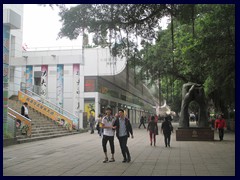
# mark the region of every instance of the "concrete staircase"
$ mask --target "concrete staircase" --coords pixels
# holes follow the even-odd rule
[[[64,127],[60,126],[53,121],[47,117],[46,117],[40,113],[29,107],[29,116],[32,121],[32,136],[30,137],[21,134],[20,129],[17,129],[16,136],[17,139],[17,143],[22,143],[29,142],[46,139],[58,137],[63,136],[76,134],[82,132],[75,130],[69,131]],[[17,96],[13,96],[9,99],[8,104],[8,106],[19,113],[21,113],[21,109],[22,103],[19,101]]]

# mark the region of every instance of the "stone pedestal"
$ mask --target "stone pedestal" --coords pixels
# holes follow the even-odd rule
[[[190,127],[188,128],[178,128],[176,131],[176,140],[179,141],[213,141],[214,139],[214,130],[212,130],[209,128],[208,128]]]

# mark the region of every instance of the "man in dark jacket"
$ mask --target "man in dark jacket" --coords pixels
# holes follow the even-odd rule
[[[116,135],[119,141],[120,146],[123,157],[123,163],[132,161],[131,160],[131,158],[128,147],[127,146],[127,142],[128,138],[130,135],[131,134],[132,139],[133,137],[133,133],[131,124],[129,120],[129,119],[124,116],[124,111],[123,109],[119,109],[119,116],[116,120],[113,126],[114,129],[116,129]]]
[[[28,115],[28,104],[26,101],[21,108],[21,115],[25,116],[26,118],[30,119]]]
[[[142,124],[144,127],[145,130],[146,128],[146,127],[144,123],[145,121],[143,116],[141,116],[139,128],[139,130]]]

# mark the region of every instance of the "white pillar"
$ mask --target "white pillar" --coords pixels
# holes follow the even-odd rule
[[[83,120],[84,104],[84,65],[81,64],[80,67],[80,88],[79,101],[80,105],[79,118],[79,128],[83,128]]]

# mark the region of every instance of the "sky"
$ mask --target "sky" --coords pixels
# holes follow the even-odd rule
[[[55,7],[54,9],[48,6],[42,6],[35,4],[24,4],[23,25],[23,45],[26,44],[28,48],[33,48],[40,47],[38,48],[57,47],[69,47],[76,46],[81,47],[81,40],[80,36],[77,40],[70,40],[66,38],[57,39],[62,24],[60,21],[60,16],[58,15],[59,9]],[[167,24],[166,25],[167,20],[165,17],[162,21],[163,28],[166,28]],[[89,38],[89,42],[91,43],[91,38]],[[72,6],[74,5],[70,5],[68,6]]]
[[[81,46],[81,38],[72,41],[66,38],[62,38],[57,40],[58,34],[62,25],[60,21],[60,17],[58,14],[58,8],[55,7],[54,9],[48,6],[42,6],[34,4],[24,4],[23,25],[23,44],[26,44],[28,48],[41,47],[55,47],[62,46],[60,47],[67,46]]]

